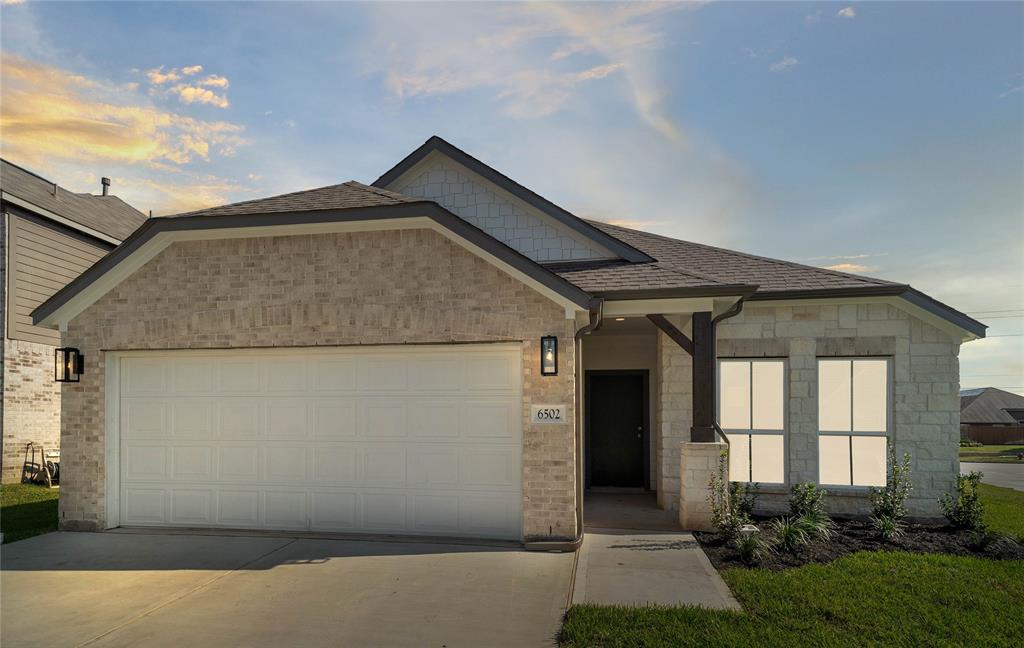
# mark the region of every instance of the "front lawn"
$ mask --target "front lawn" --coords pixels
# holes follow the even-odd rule
[[[1024,464],[1024,460],[1018,458],[1019,454],[1024,453],[1024,445],[1017,444],[1013,445],[986,445],[971,447],[960,447],[960,460],[965,462],[988,463],[1019,463]]]
[[[985,507],[985,522],[992,531],[1014,536],[1024,542],[1024,492],[982,483],[979,487],[982,501]]]
[[[3,534],[3,542],[6,543],[57,530],[59,488],[50,489],[44,486],[25,484],[5,484],[0,487],[0,530]]]
[[[671,608],[630,608],[587,605],[571,607],[562,630],[561,645],[567,648],[597,647],[758,646],[831,645],[965,645],[1006,646],[1019,645],[1021,602],[1024,598],[1024,561],[1004,561],[948,555],[925,555],[896,552],[860,552],[827,565],[808,565],[788,570],[730,569],[721,574],[745,609],[744,613],[687,607]]]

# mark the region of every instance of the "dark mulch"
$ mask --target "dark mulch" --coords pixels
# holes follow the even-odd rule
[[[777,549],[752,566],[772,570],[780,570],[812,563],[824,564],[859,551],[902,551],[926,554],[947,554],[998,559],[1024,560],[1024,545],[1006,537],[1002,537],[983,548],[974,546],[971,531],[946,526],[908,525],[905,536],[891,542],[882,542],[867,521],[849,520],[837,520],[833,537],[827,541],[814,541],[792,552]],[[749,567],[739,559],[735,549],[716,533],[696,532],[695,536],[715,567],[720,570],[737,567]],[[768,540],[772,538],[767,518],[755,521]]]

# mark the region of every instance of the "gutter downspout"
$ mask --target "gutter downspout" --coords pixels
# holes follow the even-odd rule
[[[728,310],[713,318],[711,323],[712,333],[714,337],[715,353],[715,360],[717,366],[717,324],[721,321],[737,316],[743,309],[745,297],[741,297]],[[727,447],[731,445],[727,437],[715,417],[711,422],[719,437],[726,443]],[[717,390],[717,380],[713,375],[712,386],[712,390]],[[717,400],[717,393],[712,392],[716,402]]]
[[[589,323],[577,330],[574,336],[574,364],[575,372],[574,411],[576,420],[574,461],[576,470],[575,506],[576,512],[576,527],[574,540],[568,541],[542,541],[525,543],[524,548],[528,551],[575,552],[582,543],[584,534],[583,521],[583,502],[584,472],[582,468],[582,451],[584,428],[583,422],[584,418],[580,411],[582,400],[581,384],[582,364],[582,336],[598,329],[602,323],[604,299],[596,297],[591,303],[589,310]]]

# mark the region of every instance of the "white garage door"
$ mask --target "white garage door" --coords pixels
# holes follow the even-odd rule
[[[189,351],[128,353],[117,356],[120,513],[121,525],[198,526],[447,535],[521,539],[521,468],[522,418],[520,350],[518,345],[460,345],[440,347],[382,347],[358,349]]]

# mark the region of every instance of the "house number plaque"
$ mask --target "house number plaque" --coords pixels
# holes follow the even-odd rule
[[[540,405],[531,405],[531,424],[562,424],[567,423],[567,408],[566,404],[544,404]]]

